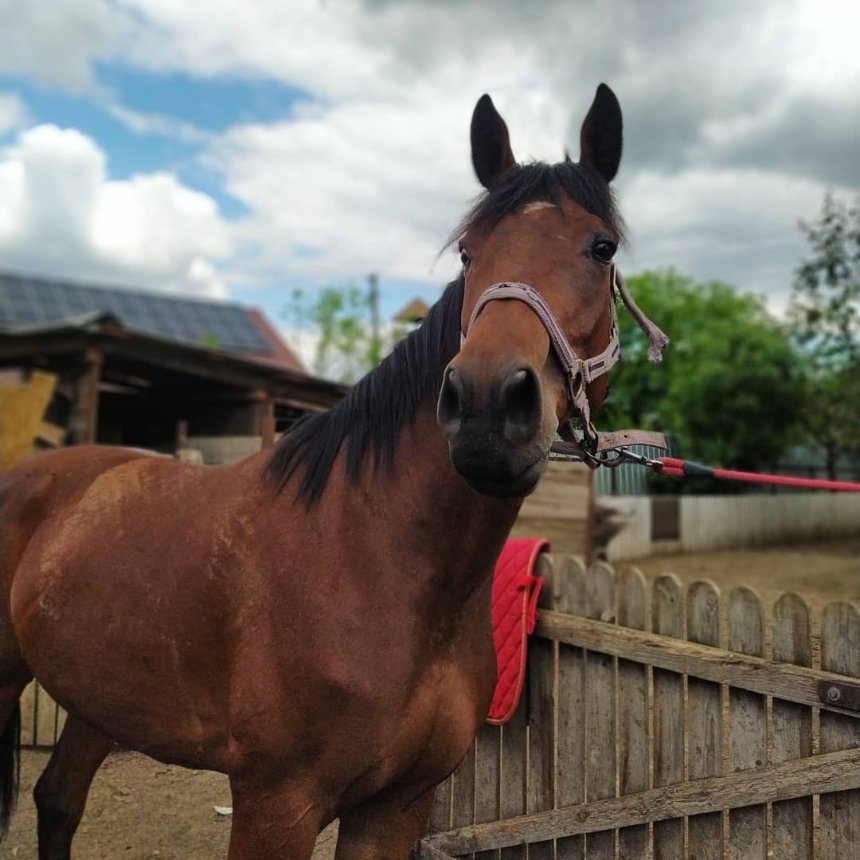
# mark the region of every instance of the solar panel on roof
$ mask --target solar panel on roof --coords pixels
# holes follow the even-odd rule
[[[93,312],[111,312],[129,328],[156,336],[167,337],[200,346],[215,339],[221,348],[243,351],[270,352],[272,346],[247,312],[239,306],[173,298],[161,295],[79,285],[0,274],[0,325],[45,325],[62,322],[70,317]]]

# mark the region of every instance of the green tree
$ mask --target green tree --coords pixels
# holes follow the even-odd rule
[[[829,477],[834,478],[838,460],[842,454],[857,455],[860,451],[860,204],[850,206],[827,193],[818,217],[814,222],[801,222],[800,228],[806,237],[810,254],[797,268],[789,311],[792,328],[802,351],[806,373],[804,392],[803,428],[809,442],[822,448],[825,453]]]
[[[619,308],[622,349],[622,368],[614,372],[603,424],[614,427],[630,426],[657,429],[672,434],[683,457],[714,465],[754,470],[772,468],[789,445],[796,441],[801,377],[797,354],[786,332],[768,314],[760,298],[739,293],[724,283],[700,283],[671,270],[644,273],[629,279],[629,287],[640,306],[672,338],[660,365],[647,362],[647,342],[631,317]]]
[[[310,331],[318,338],[312,368],[315,373],[347,383],[354,382],[379,363],[381,359],[407,331],[403,326],[388,326],[376,337],[370,325],[370,298],[367,291],[350,286],[329,286],[313,292],[300,289],[294,290],[284,313],[287,320],[300,331]]]

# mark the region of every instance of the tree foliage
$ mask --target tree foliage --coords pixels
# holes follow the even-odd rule
[[[837,462],[841,455],[860,455],[860,204],[850,206],[829,194],[825,196],[817,221],[800,225],[809,246],[809,255],[797,269],[789,312],[792,328],[803,355],[806,372],[803,425],[808,442],[825,449],[830,477],[835,477]]]
[[[381,359],[405,333],[405,327],[387,325],[375,336],[370,323],[370,299],[367,291],[354,286],[329,286],[313,292],[299,289],[293,291],[290,302],[283,313],[291,325],[300,332],[312,333],[316,340],[312,369],[314,373],[346,383],[354,382],[379,363]]]
[[[681,456],[710,464],[747,469],[772,468],[786,448],[796,441],[802,380],[797,355],[788,336],[768,314],[759,298],[739,293],[723,283],[699,283],[672,270],[644,273],[629,279],[630,289],[639,304],[672,339],[661,364],[647,363],[647,342],[628,313],[619,308],[622,349],[622,368],[614,371],[603,423],[612,427],[638,427],[663,430],[674,438]]]

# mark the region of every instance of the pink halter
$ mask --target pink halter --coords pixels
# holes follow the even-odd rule
[[[490,301],[508,299],[521,301],[530,307],[544,326],[565,377],[567,391],[571,404],[581,417],[583,425],[582,439],[578,440],[580,447],[589,454],[594,454],[598,447],[598,434],[591,420],[590,407],[586,392],[587,384],[604,374],[617,362],[620,356],[617,317],[614,298],[616,290],[642,329],[648,334],[650,343],[649,358],[654,362],[662,359],[662,348],[668,344],[668,338],[641,311],[632,299],[621,276],[613,264],[610,274],[612,297],[610,305],[611,322],[609,342],[599,355],[586,359],[577,358],[551,309],[536,288],[528,284],[513,282],[500,282],[489,287],[478,299],[473,310],[462,342],[464,342],[481,311]]]

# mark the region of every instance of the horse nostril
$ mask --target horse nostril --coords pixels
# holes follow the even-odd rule
[[[461,419],[464,402],[465,388],[461,374],[454,368],[449,368],[446,373],[440,393],[437,408],[437,421],[444,432],[451,437],[460,430]]]
[[[505,422],[505,436],[512,442],[519,442],[529,440],[537,430],[541,415],[541,395],[539,381],[536,373],[530,366],[511,372],[503,382],[500,391],[500,400]]]

